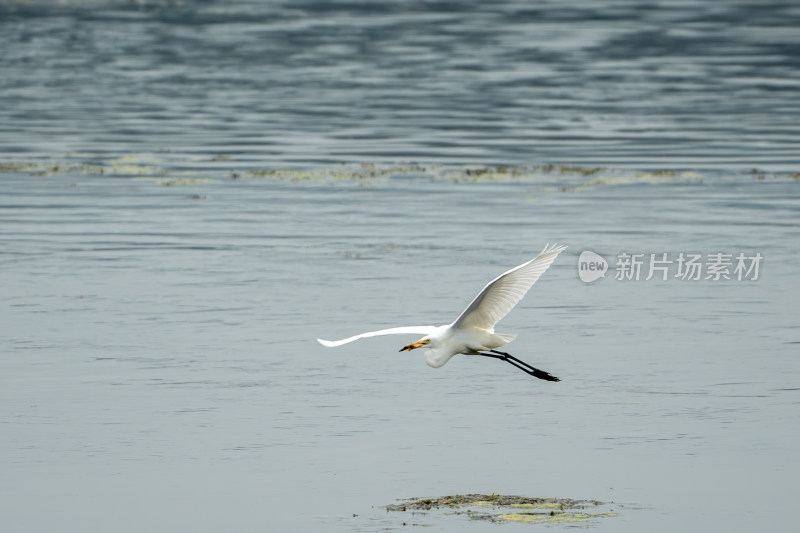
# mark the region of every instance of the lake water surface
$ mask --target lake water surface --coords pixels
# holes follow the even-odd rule
[[[785,531],[792,527],[800,466],[800,384],[797,271],[800,206],[798,132],[798,9],[791,3],[610,2],[465,3],[211,2],[10,2],[0,8],[0,529],[6,531],[375,531],[427,523],[442,531],[529,530],[540,525],[475,522],[461,515],[388,513],[380,507],[402,498],[477,492],[612,501],[617,515],[586,523],[595,531]],[[499,361],[459,356],[438,371],[427,367],[420,352],[397,353],[413,336],[381,337],[327,350],[315,342],[388,326],[450,323],[493,276],[536,255],[549,240],[570,246],[497,330],[520,334],[507,351],[563,379],[558,384],[535,380]],[[615,280],[622,253],[666,256],[731,254],[730,280],[682,280],[673,261],[666,279]],[[605,278],[587,285],[578,277],[578,256],[584,249],[599,253],[611,264]],[[757,279],[737,280],[733,270],[738,255],[762,256]]]

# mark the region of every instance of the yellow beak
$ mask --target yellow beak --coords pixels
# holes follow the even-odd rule
[[[429,344],[430,341],[426,340],[419,340],[421,341],[416,341],[405,346],[400,350],[400,352],[413,350],[419,348],[420,348],[428,344]]]

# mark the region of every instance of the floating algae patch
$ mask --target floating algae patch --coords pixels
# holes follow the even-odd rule
[[[440,167],[438,165],[392,164],[383,165],[370,163],[347,164],[305,169],[272,169],[248,170],[241,173],[242,177],[250,177],[269,178],[288,181],[310,181],[323,182],[350,181],[368,184],[394,177],[408,178],[417,176],[434,178],[438,175]]]
[[[370,184],[374,182],[393,179],[407,180],[412,179],[458,183],[500,183],[519,182],[534,183],[559,181],[567,177],[578,179],[596,175],[605,169],[598,167],[588,167],[553,165],[492,166],[482,165],[449,165],[400,163],[390,164],[364,163],[360,164],[347,164],[305,169],[253,169],[244,171],[239,175],[246,177],[267,178],[290,181],[354,181]]]
[[[616,517],[617,513],[589,513],[567,512],[553,512],[549,513],[516,513],[502,514],[491,517],[489,520],[499,522],[518,522],[541,523],[556,523],[567,524],[584,523],[604,517]]]
[[[172,179],[157,180],[157,183],[162,186],[168,187],[179,186],[185,186],[200,185],[212,182],[211,178],[176,178]]]
[[[61,175],[78,175],[91,176],[95,175],[124,176],[149,176],[163,174],[164,170],[157,166],[131,163],[121,159],[100,163],[77,163],[68,161],[62,162],[12,162],[0,164],[0,173],[24,173],[36,177],[47,177]]]
[[[375,177],[368,174],[352,170],[341,168],[331,168],[312,169],[278,169],[250,170],[242,172],[241,176],[246,177],[269,178],[285,181],[314,181],[319,182],[352,180],[353,181],[369,179]]]
[[[578,500],[563,498],[537,498],[509,495],[464,494],[447,496],[436,498],[417,498],[404,500],[383,507],[389,512],[433,513],[438,512],[448,515],[463,516],[471,520],[486,521],[498,523],[515,522],[558,524],[580,524],[589,525],[598,520],[617,516],[616,508],[623,506],[594,500]]]
[[[30,163],[8,162],[0,162],[0,173],[33,172],[39,170],[39,168],[36,164]]]
[[[235,177],[272,179],[281,181],[330,183],[335,182],[351,182],[363,185],[370,185],[384,182],[417,180],[435,182],[447,182],[457,184],[488,184],[518,183],[536,186],[541,193],[578,192],[594,187],[626,185],[640,183],[662,184],[678,182],[687,183],[702,183],[701,175],[691,172],[682,172],[671,170],[640,171],[563,165],[528,165],[510,166],[468,165],[403,164],[351,163],[321,167],[296,168],[249,169],[233,173]]]
[[[0,161],[0,173],[19,173],[37,177],[47,177],[67,174],[72,175],[123,177],[158,180],[155,184],[167,186],[200,184],[201,179],[223,180],[243,178],[333,184],[338,183],[365,186],[385,184],[430,183],[462,185],[492,185],[517,184],[526,186],[525,197],[532,200],[567,193],[579,193],[592,189],[648,184],[653,186],[686,185],[702,185],[707,182],[746,182],[785,179],[800,181],[800,171],[768,172],[755,169],[749,172],[691,171],[667,169],[643,170],[551,164],[539,165],[478,165],[395,163],[348,163],[302,168],[253,168],[250,162],[238,162],[233,156],[213,154],[189,158],[165,151],[145,154],[126,154],[114,156],[83,153],[64,154],[62,161]]]
[[[164,170],[161,166],[155,165],[151,159],[143,156],[130,155],[126,155],[118,158],[107,161],[103,166],[105,174],[124,176],[155,176],[164,174]]]
[[[442,176],[454,182],[480,182],[537,181],[552,175],[563,176],[576,176],[580,177],[593,176],[607,169],[600,167],[585,167],[547,164],[547,165],[509,166],[484,166],[476,165],[445,168],[441,170]]]

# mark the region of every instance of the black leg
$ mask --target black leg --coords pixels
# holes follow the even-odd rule
[[[490,350],[487,352],[482,352],[481,355],[498,359],[505,361],[522,370],[530,375],[543,380],[552,381],[560,381],[560,379],[542,370],[536,368],[524,362],[505,352],[501,352],[496,350]]]

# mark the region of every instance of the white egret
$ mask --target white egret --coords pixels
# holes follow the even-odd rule
[[[495,350],[512,341],[517,335],[494,333],[494,326],[516,306],[532,286],[566,247],[548,243],[539,255],[531,260],[507,271],[487,284],[472,302],[453,323],[441,326],[420,326],[398,327],[364,333],[336,341],[317,339],[323,346],[336,347],[362,338],[395,334],[423,334],[422,338],[403,347],[400,351],[409,351],[427,346],[425,357],[427,364],[435,369],[441,367],[457,354],[478,355],[499,359],[507,362],[535,377],[550,381],[560,381],[557,377],[534,367],[504,352]]]

